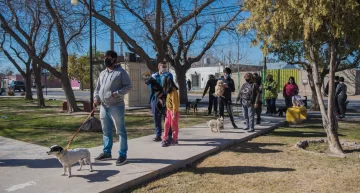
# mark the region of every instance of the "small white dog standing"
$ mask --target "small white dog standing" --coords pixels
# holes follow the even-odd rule
[[[223,118],[222,117],[220,118],[208,121],[207,124],[210,128],[212,132],[221,132],[219,131],[224,129],[223,122],[224,124],[224,122]]]
[[[89,164],[90,168],[90,172],[92,172],[92,166],[91,162],[90,153],[88,149],[84,148],[78,148],[70,150],[66,150],[61,147],[57,145],[54,145],[50,147],[50,151],[47,152],[48,155],[55,155],[63,166],[64,172],[62,175],[65,176],[66,174],[66,168],[68,168],[68,177],[71,177],[71,168],[74,163],[79,162],[80,166],[81,167],[77,170],[80,171],[84,163],[85,164]]]

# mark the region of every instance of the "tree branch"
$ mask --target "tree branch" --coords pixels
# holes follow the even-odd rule
[[[222,31],[238,16],[242,10],[240,8],[233,16],[230,20],[223,25],[215,32],[213,36],[207,44],[203,49],[201,53],[197,56],[194,58],[192,58],[187,62],[184,63],[189,63],[189,66],[186,67],[189,68],[191,64],[200,60],[206,52],[214,43]],[[185,62],[187,59],[188,58],[184,58]]]
[[[31,38],[30,37],[20,26],[18,17],[14,9],[13,5],[12,5],[10,0],[7,0],[7,3],[10,10],[15,21],[15,26],[16,28],[28,42],[31,42]]]
[[[203,4],[197,9],[196,9],[191,13],[177,22],[178,23],[174,23],[175,25],[171,28],[166,37],[165,42],[168,42],[172,36],[175,31],[182,25],[194,17],[200,14],[203,10],[205,8],[209,5],[215,1],[216,0],[208,0]],[[168,4],[169,6],[169,3]],[[170,7],[169,8],[170,10]]]

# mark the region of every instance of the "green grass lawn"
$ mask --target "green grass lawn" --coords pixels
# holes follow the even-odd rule
[[[43,108],[36,107],[36,101],[27,101],[17,98],[0,98],[0,136],[6,137],[44,146],[50,146],[54,144],[65,146],[72,136],[85,120],[87,116],[87,113],[75,114],[71,114],[60,112],[61,101],[46,101],[47,107]],[[141,111],[136,111],[126,112],[125,121],[129,139],[154,134],[153,118],[149,110],[145,110]],[[102,133],[88,132],[81,131],[74,140],[70,148],[83,147],[87,148],[102,145]],[[199,116],[185,115],[187,116],[181,116],[179,123],[180,128],[192,126],[198,124],[203,123],[210,118]],[[96,112],[94,116],[98,118],[98,112]]]
[[[248,142],[234,145],[214,155],[208,157],[195,163],[192,167],[182,169],[171,174],[167,175],[135,189],[128,191],[135,192],[223,192],[236,192],[257,193],[261,192],[272,193],[292,193],[307,192],[328,193],[347,192],[349,193],[360,192],[360,187],[358,181],[360,178],[360,149],[345,150],[349,157],[345,158],[329,157],[324,155],[308,153],[294,147],[297,142],[304,139],[318,139],[325,138],[326,135],[321,123],[321,119],[314,119],[296,127],[281,127],[266,135],[254,139]],[[341,122],[339,125],[340,140],[360,142],[360,124],[357,122]],[[309,150],[319,152],[328,147],[325,145],[317,146],[310,146]]]

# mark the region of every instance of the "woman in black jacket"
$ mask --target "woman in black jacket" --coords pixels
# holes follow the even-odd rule
[[[226,67],[223,72],[224,72],[224,77],[223,82],[224,80],[224,85],[225,89],[222,97],[218,97],[219,99],[219,111],[220,117],[224,117],[224,107],[225,107],[229,115],[233,128],[236,129],[238,128],[234,121],[234,119],[231,107],[232,102],[231,97],[232,92],[234,92],[235,91],[235,87],[233,79],[232,80],[230,76],[231,74],[231,69],[227,67]]]

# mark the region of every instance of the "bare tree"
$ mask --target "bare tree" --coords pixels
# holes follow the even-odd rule
[[[20,64],[15,60],[17,59],[13,57],[5,45],[6,39],[6,33],[3,33],[2,38],[0,45],[1,49],[4,54],[8,59],[15,67],[25,79],[25,100],[33,100],[31,88],[32,84],[31,86],[31,58],[29,57],[28,56],[26,60],[21,54],[21,53],[10,44],[9,48],[16,56],[25,66],[25,70],[23,70],[20,66]]]
[[[31,57],[34,67],[39,66],[46,69],[57,78],[61,80],[62,86],[70,106],[69,110],[80,111],[76,103],[75,96],[73,92],[68,74],[68,49],[71,43],[80,38],[87,20],[83,13],[83,10],[72,10],[70,3],[63,1],[46,0],[44,1],[37,0],[24,2],[27,10],[33,18],[30,23],[26,23],[26,18],[20,8],[24,7],[24,3],[19,0],[1,0],[0,4],[3,10],[0,14],[0,20],[2,24],[2,29],[13,37],[14,39],[27,53]],[[45,55],[50,48],[49,45],[52,44],[53,48],[58,48],[60,52],[61,67],[59,70],[55,68],[48,62],[46,60],[45,56],[36,50],[37,43],[30,38],[38,29],[45,36],[46,40],[44,50]],[[28,25],[42,25],[47,24],[47,28],[41,27],[36,30],[29,30]],[[56,33],[52,33],[49,29],[54,24],[56,28]],[[57,42],[53,41],[57,38]]]
[[[123,26],[117,24],[103,14],[101,9],[91,8],[92,15],[114,30],[124,43],[129,51],[133,52],[140,56],[145,62],[148,68],[152,71],[157,71],[157,64],[162,61],[167,61],[174,68],[179,86],[181,104],[187,102],[187,94],[185,76],[192,63],[199,61],[202,57],[211,47],[219,36],[222,31],[228,29],[229,24],[237,18],[241,10],[240,5],[234,5],[237,9],[233,9],[230,16],[221,18],[224,20],[219,20],[215,17],[216,13],[212,12],[214,7],[219,8],[224,7],[220,1],[210,0],[197,0],[193,2],[185,1],[158,0],[154,1],[136,1],[120,0],[116,7],[124,9],[142,26],[137,27],[135,31],[141,31],[143,37],[148,39],[156,54],[155,62],[151,57],[149,52],[145,51],[142,39],[134,39],[132,34],[124,29]],[[201,51],[193,56],[189,56],[195,43],[201,45]],[[88,8],[90,4],[85,0],[80,1]],[[227,13],[223,8],[220,13]],[[212,27],[207,26],[209,23],[214,24]]]

